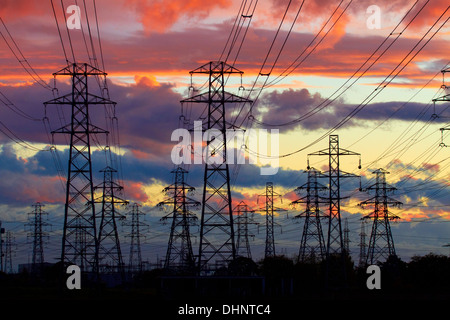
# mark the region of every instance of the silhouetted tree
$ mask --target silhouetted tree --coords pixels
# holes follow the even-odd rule
[[[250,258],[240,256],[230,262],[228,269],[229,275],[244,276],[251,276],[256,275],[258,271],[258,267],[256,263]]]
[[[425,290],[431,292],[448,292],[450,288],[450,260],[447,256],[430,253],[424,256],[416,256],[412,257],[408,265],[408,280],[411,286],[416,289],[421,291]]]

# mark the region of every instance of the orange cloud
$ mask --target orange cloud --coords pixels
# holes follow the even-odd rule
[[[439,164],[431,164],[427,163],[423,165],[423,167],[426,171],[439,172],[440,167]]]
[[[144,184],[140,182],[133,182],[127,181],[125,182],[125,186],[124,188],[127,195],[132,201],[143,203],[149,200],[148,195],[144,192],[143,188]]]
[[[172,1],[154,0],[150,1],[146,0],[135,0],[126,2],[126,6],[129,6],[130,2],[132,2],[139,16],[140,21],[144,27],[145,31],[150,33],[153,32],[163,33],[169,29],[179,20],[184,17],[193,18],[206,18],[212,9],[217,7],[221,8],[225,8],[231,5],[231,1],[227,0],[206,1],[198,0],[170,0]]]

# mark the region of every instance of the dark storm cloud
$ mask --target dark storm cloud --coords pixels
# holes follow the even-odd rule
[[[281,129],[293,130],[296,126],[300,126],[305,129],[311,130],[324,129],[329,129],[354,111],[360,105],[345,103],[342,98],[330,103],[318,93],[311,93],[306,89],[289,89],[281,92],[277,91],[270,92],[264,95],[260,104],[259,112],[257,107],[254,116],[263,122],[275,125],[279,124]],[[415,120],[428,121],[433,115],[434,111],[430,104],[412,102],[394,101],[389,102],[379,102],[369,104],[359,111],[351,120],[347,122],[346,126],[360,126],[362,120],[373,121],[379,121],[389,119],[408,121]],[[285,127],[281,125],[293,121],[293,125]],[[439,122],[445,121],[442,119],[435,120]],[[303,121],[296,121],[301,118]]]

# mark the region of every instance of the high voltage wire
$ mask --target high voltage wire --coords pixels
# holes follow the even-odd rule
[[[10,43],[2,32],[0,30],[0,34],[3,39],[10,50],[13,54],[16,59],[21,65],[23,68],[30,76],[34,81],[44,88],[48,90],[52,90],[52,88],[44,81],[30,64],[23,54],[17,43],[12,36],[3,19],[0,16],[0,22],[1,22],[9,37],[9,38],[16,49],[17,54]]]
[[[31,65],[28,61],[7,27],[3,19],[0,16],[0,21],[8,36],[9,40],[6,37],[0,30],[0,34],[7,46],[25,71],[27,72],[34,81],[47,90],[53,90],[40,76]],[[11,140],[25,148],[36,151],[49,151],[45,149],[39,149],[22,139],[15,133],[3,122],[0,123],[4,129],[0,129],[3,134]],[[0,101],[7,107],[18,115],[28,120],[35,121],[41,121],[41,120],[30,115],[24,111],[15,104],[2,92],[0,92]]]
[[[355,71],[351,78],[349,79],[325,101],[329,100],[332,96],[336,93],[352,78],[359,72],[362,68],[374,55],[382,46],[398,27],[404,20],[415,6],[418,1],[416,1],[412,7],[408,11],[391,33],[379,46],[366,61],[359,69]],[[398,38],[403,32],[412,22],[422,10],[428,2],[428,0],[420,9],[413,18],[407,25],[405,28],[380,56],[355,80],[352,85],[370,69],[378,60],[390,47]],[[251,121],[255,122],[253,117],[247,115],[251,114],[251,110],[255,104],[252,105],[244,120]],[[340,94],[340,95],[333,99],[333,101],[345,92],[349,87]],[[351,0],[347,5],[344,11],[346,10],[351,3]],[[335,25],[337,20],[328,31],[329,32]],[[319,140],[318,138],[313,144],[317,143]],[[324,138],[328,133],[324,135],[320,140]],[[297,151],[297,153],[307,148],[307,147],[301,150]],[[250,154],[252,151],[247,149]],[[342,16],[342,12],[338,19]],[[262,155],[256,154],[260,157]],[[254,86],[256,84],[256,80],[255,82]],[[312,145],[311,143],[308,147]],[[241,127],[243,123],[242,121]],[[237,116],[236,119],[237,121]],[[266,157],[269,158],[271,157]]]
[[[425,114],[426,111],[430,108],[431,104],[427,104],[417,116],[413,123],[410,124],[404,132],[392,143],[390,147],[374,160],[367,164],[362,164],[366,167],[369,167],[386,157],[392,155],[388,152],[393,152],[394,148],[397,148],[398,142],[401,138],[403,136],[412,129],[413,124],[418,122]],[[387,117],[387,118],[380,123],[373,129],[355,142],[349,146],[352,146],[359,142],[373,132],[390,119],[398,112],[402,109],[419,93],[433,81],[440,72],[439,70],[432,78],[427,81],[427,83],[404,103]],[[410,142],[409,146],[405,146],[402,150],[405,151],[415,144],[419,142],[411,137],[406,140]],[[366,184],[369,185],[374,178],[370,178]],[[325,161],[326,160],[321,160],[317,163]],[[426,123],[431,124],[431,121]],[[449,61],[446,66],[450,63]],[[439,93],[437,92],[435,96]],[[432,134],[434,135],[434,131]],[[398,153],[402,151],[400,150]]]
[[[321,39],[317,42],[303,59],[297,64],[298,60],[302,57],[306,50],[310,48],[315,41],[322,32],[326,26],[331,20],[341,6],[344,0],[341,0],[330,16],[323,25],[318,32],[311,41],[294,61],[287,67],[286,67],[284,71],[274,79],[269,82],[265,87],[270,87],[278,83],[285,78],[294,72],[315,50],[327,36],[330,32],[335,26],[341,18],[348,8],[352,2],[352,0],[348,2],[347,6],[343,9],[339,15],[331,26],[325,33]]]
[[[412,56],[394,75],[394,73],[402,64],[414,50],[425,38],[428,34],[441,19],[450,7],[448,7],[410,51],[402,60],[378,86],[357,106],[343,119],[319,138],[305,147],[292,152],[277,156],[279,158],[289,157],[290,156],[300,152],[314,145],[335,131],[340,128],[364,108],[394,80],[423,49],[434,37],[447,22],[450,18],[447,18],[423,45]],[[272,157],[260,154],[247,148],[248,152],[263,158],[271,159]]]
[[[119,183],[123,186],[123,174],[122,159],[118,156],[121,152],[120,141],[118,126],[118,120],[113,109],[110,110],[105,104],[105,117],[107,130],[111,133],[107,138],[108,149],[102,145],[96,136],[92,139],[99,149],[104,151],[107,165],[111,164],[118,169],[119,174],[118,179]],[[98,61],[97,49],[95,43],[89,17],[90,16],[86,0],[83,0],[82,6],[85,16],[85,23],[81,23],[81,34],[88,59],[96,68],[105,71],[105,65],[103,52],[100,35],[100,31],[98,18],[96,1],[92,0],[93,8],[93,13],[95,20],[98,50],[100,58],[101,66]],[[52,9],[59,35],[61,44],[66,61],[69,64],[67,57],[67,52],[60,28],[54,2],[51,0]],[[67,20],[65,17],[63,0],[60,3],[64,18],[70,50],[72,54],[73,62],[76,63],[75,50],[72,39],[71,34],[67,25]],[[109,99],[110,95],[106,78],[100,80],[100,76],[96,76],[101,96]],[[109,142],[111,137],[111,145]],[[75,4],[78,5],[78,0]],[[85,27],[87,32],[86,36]],[[114,152],[112,152],[111,146]]]
[[[280,23],[276,32],[266,55],[264,59],[259,72],[254,82],[252,87],[249,92],[247,99],[250,99],[251,94],[253,91],[260,76],[264,76],[266,77],[263,85],[259,91],[255,99],[251,102],[251,106],[249,111],[248,111],[247,115],[251,113],[251,111],[263,89],[267,82],[270,75],[273,71],[284,48],[290,36],[294,26],[304,5],[304,0],[302,1],[294,19],[284,40],[282,44],[268,73],[263,73],[265,66],[280,32],[283,25],[292,2],[292,0],[290,0],[287,6]],[[243,109],[241,108],[235,119],[234,124],[235,124],[237,120]],[[247,117],[246,115],[239,126],[241,128]]]
[[[342,95],[348,90],[363,76],[370,70],[373,66],[390,48],[399,38],[408,27],[415,19],[423,9],[429,1],[429,0],[424,4],[412,19],[405,27],[402,31],[397,34],[397,36],[384,50],[354,81],[335,97],[333,99],[332,97],[337,94],[340,90],[346,86],[348,82],[354,78],[363,68],[375,55],[383,46],[392,35],[396,33],[396,30],[406,18],[416,5],[418,0],[413,4],[413,5],[402,18],[398,24],[394,28],[391,32],[379,45],[359,68],[337,89],[325,100],[304,115],[294,120],[284,123],[276,124],[272,124],[260,121],[252,117],[251,120],[256,123],[268,126],[276,126],[276,127],[292,125],[305,120],[319,112],[328,106]]]
[[[15,105],[11,100],[6,97],[4,93],[0,91],[0,101],[7,107],[15,113],[24,118],[28,120],[35,121],[41,121],[41,119],[35,118],[24,111],[20,108]]]

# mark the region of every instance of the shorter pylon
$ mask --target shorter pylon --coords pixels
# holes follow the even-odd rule
[[[100,273],[107,273],[118,274],[124,281],[124,265],[121,250],[119,236],[117,228],[117,220],[122,220],[126,218],[118,212],[116,206],[128,204],[128,201],[118,197],[118,193],[122,191],[123,187],[118,184],[115,180],[114,175],[118,171],[108,166],[101,171],[104,176],[103,182],[94,188],[94,190],[101,190],[101,195],[93,201],[101,205],[99,231],[98,232],[98,241],[99,251],[98,255],[99,263],[99,269]]]
[[[29,220],[25,227],[30,227],[30,231],[27,235],[32,238],[33,249],[32,252],[32,262],[31,273],[36,274],[42,271],[42,267],[44,262],[44,240],[48,237],[48,233],[43,229],[51,225],[43,220],[43,216],[47,215],[47,213],[41,209],[45,206],[38,202],[32,206],[34,208],[32,212],[29,213]]]
[[[264,199],[265,206],[259,210],[265,212],[266,220],[266,230],[265,253],[265,258],[270,257],[274,257],[276,254],[275,248],[274,225],[275,225],[274,220],[274,213],[278,211],[284,211],[284,209],[278,208],[274,206],[274,200],[276,197],[281,198],[281,195],[273,191],[273,182],[266,182],[266,189],[264,194],[259,195],[259,197],[263,197]]]
[[[249,233],[248,226],[251,224],[259,224],[256,222],[254,222],[253,217],[255,210],[251,209],[244,201],[241,201],[234,209],[233,211],[237,216],[236,220],[237,228],[236,255],[248,258],[252,258],[249,240],[249,237],[254,237],[254,235]],[[249,218],[249,213],[251,215]]]
[[[126,221],[122,224],[131,227],[131,232],[125,236],[131,238],[129,258],[128,268],[128,272],[132,275],[142,273],[143,269],[143,265],[141,249],[141,238],[145,236],[141,232],[141,228],[149,225],[141,221],[141,217],[145,215],[145,213],[141,212],[139,208],[140,206],[136,203],[132,205],[132,210],[126,214],[131,217],[131,221]]]
[[[367,253],[366,234],[366,226],[367,220],[363,218],[361,221],[360,241],[359,245],[360,249],[359,264],[358,263],[359,268],[364,268],[366,265],[367,257]]]
[[[379,169],[373,172],[376,176],[376,182],[364,190],[369,191],[375,190],[375,196],[372,198],[362,202],[358,205],[364,207],[369,205],[373,207],[373,212],[363,218],[373,220],[372,229],[369,242],[368,253],[366,259],[366,264],[373,264],[386,261],[391,256],[395,256],[396,255],[394,243],[390,226],[390,221],[399,219],[399,216],[389,213],[389,206],[400,207],[402,203],[388,196],[388,194],[393,192],[397,189],[386,183],[386,174],[390,173],[383,169]]]
[[[5,254],[5,264],[4,268],[5,272],[9,274],[14,273],[13,267],[12,258],[15,252],[13,249],[14,245],[14,238],[11,231],[7,231],[6,233]]]
[[[168,205],[172,205],[172,211],[160,220],[164,221],[172,219],[171,229],[165,261],[164,268],[167,269],[185,272],[193,272],[195,268],[195,259],[192,247],[190,231],[190,226],[196,222],[197,218],[189,209],[200,205],[200,202],[188,197],[188,193],[192,192],[196,189],[188,185],[185,181],[185,175],[189,172],[180,167],[172,171],[174,175],[174,183],[162,190],[169,198],[159,203],[158,206]]]
[[[305,218],[300,244],[298,259],[299,262],[303,262],[321,260],[325,259],[326,251],[326,247],[325,240],[323,235],[321,219],[327,217],[320,209],[320,204],[325,204],[329,202],[320,197],[320,192],[328,189],[318,182],[318,177],[322,177],[322,173],[314,168],[310,168],[308,171],[308,178],[307,183],[295,189],[295,192],[300,195],[306,188],[307,195],[292,202],[291,205],[294,206],[298,204],[305,203],[306,205],[305,211],[294,217],[296,219],[301,218]]]

